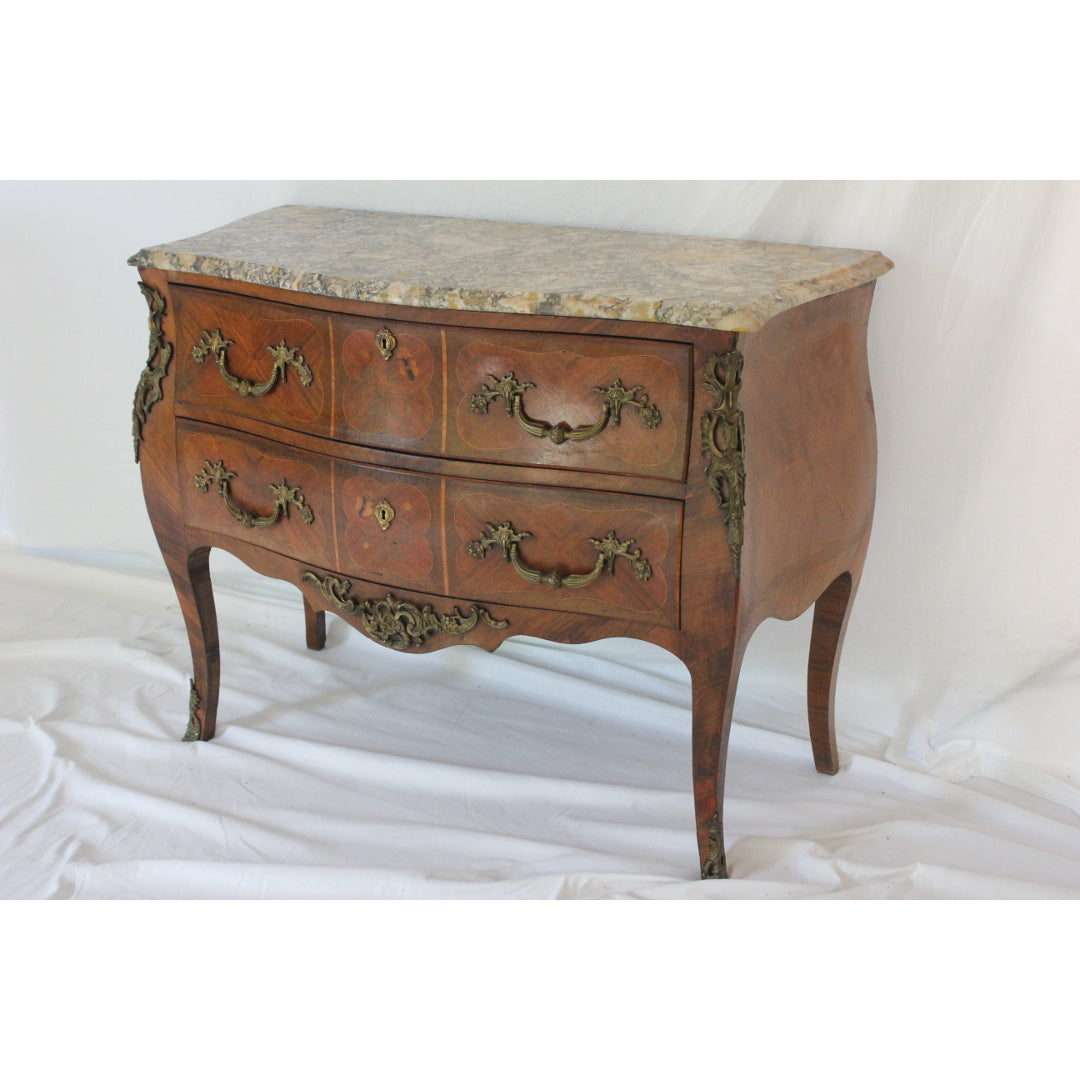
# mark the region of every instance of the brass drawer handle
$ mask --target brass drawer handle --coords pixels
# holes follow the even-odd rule
[[[276,346],[268,346],[266,350],[274,356],[275,362],[269,377],[264,381],[256,383],[236,377],[227,368],[227,348],[235,342],[224,337],[220,329],[208,330],[203,329],[201,342],[193,347],[191,357],[197,363],[202,364],[208,355],[212,355],[226,385],[243,396],[263,396],[275,387],[279,378],[284,382],[289,365],[295,369],[303,386],[310,386],[313,380],[313,373],[298,347],[289,347],[284,339]]]
[[[599,418],[593,425],[571,428],[564,422],[551,424],[531,418],[525,413],[522,399],[525,392],[537,385],[531,382],[519,383],[512,371],[499,379],[493,375],[486,376],[491,385],[483,385],[480,391],[471,398],[470,407],[474,412],[486,413],[492,401],[501,396],[505,400],[507,415],[513,416],[524,430],[535,437],[548,439],[557,445],[567,441],[584,441],[599,435],[607,426],[610,419],[617,427],[621,422],[621,411],[624,406],[630,406],[639,410],[646,428],[656,428],[661,423],[661,413],[656,405],[651,404],[641,385],[626,389],[618,378],[610,387],[593,387],[594,391],[604,395]]]
[[[215,464],[205,460],[204,467],[194,478],[195,487],[205,493],[210,489],[211,485],[216,484],[229,514],[245,528],[267,528],[275,524],[282,516],[289,518],[289,504],[296,506],[307,525],[313,524],[314,516],[299,488],[289,487],[285,479],[279,484],[269,485],[275,496],[275,504],[270,514],[264,516],[242,508],[233,500],[229,488],[229,483],[237,474],[227,470],[219,459]]]
[[[484,558],[490,547],[501,547],[504,558],[523,579],[531,583],[544,583],[553,589],[563,587],[571,589],[584,588],[597,580],[604,569],[614,575],[617,558],[625,558],[630,562],[639,581],[647,581],[652,575],[652,568],[639,549],[632,549],[635,540],[620,541],[612,530],[602,539],[589,538],[588,542],[598,551],[596,563],[591,572],[563,575],[554,570],[543,571],[524,565],[518,554],[518,544],[532,535],[529,531],[519,532],[507,521],[499,525],[487,523],[485,534],[465,545],[467,553],[474,558]]]

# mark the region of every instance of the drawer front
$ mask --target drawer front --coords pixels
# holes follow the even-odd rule
[[[177,396],[181,406],[208,407],[315,434],[330,435],[331,387],[331,355],[328,318],[321,313],[297,307],[197,289],[178,287],[173,289],[176,315],[178,367]]]
[[[687,345],[595,336],[455,329],[446,331],[449,366],[447,455],[455,457],[680,479],[685,477],[691,348]]]
[[[495,602],[645,621],[678,627],[678,564],[683,503],[672,500],[467,481],[447,481],[447,554],[451,594]]]
[[[440,327],[349,317],[334,317],[333,336],[338,355],[338,400],[335,434],[337,438],[366,445],[436,454],[440,451],[442,431],[442,348]]]
[[[463,459],[683,479],[685,475],[691,349],[686,345],[598,336],[500,331],[334,316],[333,335],[338,361],[335,437],[365,445]]]
[[[340,568],[345,573],[425,591],[441,592],[444,586],[443,557],[441,540],[442,498],[442,481],[436,477],[335,461],[334,485],[337,516],[337,534]]]
[[[180,422],[177,426],[180,485],[185,518],[190,525],[322,565],[332,565],[333,541],[333,510],[330,497],[330,460],[259,439],[213,432]]]

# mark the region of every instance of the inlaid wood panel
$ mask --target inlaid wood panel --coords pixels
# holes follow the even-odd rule
[[[340,462],[334,462],[339,560],[343,572],[390,583],[399,582],[416,588],[440,591],[444,584],[441,537],[441,503],[442,481],[437,477]]]
[[[447,537],[450,593],[485,600],[553,610],[638,619],[671,627],[678,627],[678,570],[682,505],[681,501],[465,481],[447,481]],[[586,576],[595,570],[605,541],[613,548],[626,543],[626,553],[613,558],[594,580],[580,588],[526,580],[500,543],[492,540],[506,524],[522,537],[514,555],[525,570],[566,579],[567,575]]]
[[[186,520],[196,528],[233,537],[281,553],[325,563],[333,561],[333,507],[330,495],[330,460],[250,436],[232,435],[207,427],[177,421],[178,466],[181,501]]]
[[[251,417],[285,427],[326,435],[330,433],[331,389],[331,362],[328,317],[316,311],[221,293],[178,287],[172,291],[175,313],[177,398],[180,411],[197,412],[200,406]],[[224,356],[224,373],[217,358]],[[272,379],[273,385],[261,390]]]
[[[451,456],[604,472],[635,473],[679,479],[685,478],[691,349],[684,344],[582,335],[545,334],[453,328],[446,331],[449,372],[447,454]],[[583,439],[579,436],[603,422],[608,390],[626,402],[611,409],[603,429]],[[517,418],[507,379],[521,387]]]
[[[442,384],[440,328],[431,326],[341,316],[333,320],[333,335],[340,361],[338,383],[339,406],[335,426],[336,437],[373,446],[439,453],[442,424]]]

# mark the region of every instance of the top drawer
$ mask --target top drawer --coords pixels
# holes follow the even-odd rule
[[[206,406],[285,427],[323,435],[330,435],[331,389],[331,355],[328,317],[317,311],[226,294],[175,286],[172,291],[175,311],[178,362],[177,393],[179,403],[195,407]]]
[[[447,333],[450,380],[448,453],[457,456],[563,468],[683,478],[686,455],[690,346],[612,337],[456,329]]]
[[[183,286],[173,286],[178,361],[177,394],[181,407],[212,409],[360,445],[449,458],[678,479],[685,478],[691,369],[690,345],[611,336],[494,330],[326,313],[296,305]]]
[[[461,459],[683,479],[685,472],[691,350],[689,345],[614,337],[491,330],[334,317],[334,340],[341,343],[337,438],[365,444]]]

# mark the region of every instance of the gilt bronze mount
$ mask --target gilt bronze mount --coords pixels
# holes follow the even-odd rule
[[[525,431],[534,437],[545,438],[556,444],[589,440],[600,434],[611,420],[615,426],[621,425],[621,410],[625,405],[639,410],[646,428],[656,428],[661,421],[660,409],[651,403],[641,384],[627,390],[618,378],[609,387],[593,387],[594,391],[604,395],[599,417],[595,424],[574,428],[563,422],[553,424],[531,418],[525,413],[523,399],[525,392],[536,387],[535,383],[518,381],[512,371],[501,378],[488,374],[488,382],[470,400],[471,411],[487,414],[491,402],[500,397],[504,398],[507,416],[512,416]]]
[[[562,574],[553,569],[545,571],[527,566],[519,557],[518,546],[521,541],[532,536],[531,532],[515,530],[511,522],[507,521],[497,525],[487,522],[484,534],[466,544],[466,553],[475,558],[483,558],[491,547],[501,548],[504,558],[524,580],[534,584],[543,583],[554,589],[564,587],[570,589],[584,588],[597,580],[605,569],[611,574],[615,574],[616,558],[624,558],[630,562],[638,581],[647,581],[652,575],[652,568],[639,549],[632,547],[634,540],[620,541],[612,530],[603,539],[589,538],[588,542],[598,551],[596,563],[590,572]]]
[[[728,877],[725,851],[724,851],[722,823],[718,815],[714,814],[706,823],[707,832],[709,843],[709,852],[701,867],[701,879],[724,879]]]
[[[161,383],[166,373],[172,354],[172,345],[164,341],[163,321],[165,302],[161,292],[139,281],[139,287],[150,309],[149,324],[149,355],[139,380],[134,398],[132,431],[136,464],[140,459],[140,444],[143,438],[142,431],[152,407],[163,398]]]
[[[374,517],[382,531],[387,531],[390,527],[396,515],[395,511],[389,501],[385,497],[374,505],[372,512]]]
[[[708,485],[717,500],[726,529],[735,577],[739,576],[743,541],[743,526],[745,502],[745,419],[738,402],[744,358],[739,350],[733,350],[723,354],[714,354],[707,360],[704,376],[705,388],[716,397],[716,405],[702,415],[702,452]]]
[[[439,633],[461,636],[475,628],[481,621],[496,629],[506,629],[508,622],[494,619],[486,608],[474,604],[466,615],[456,605],[449,613],[438,615],[430,604],[419,606],[397,598],[391,593],[380,599],[358,600],[350,595],[352,584],[350,580],[328,575],[321,577],[310,570],[300,574],[300,582],[314,584],[322,596],[336,611],[358,619],[363,632],[378,642],[398,651],[421,647],[432,637]]]
[[[187,742],[200,740],[202,735],[202,723],[199,713],[202,703],[193,677],[190,681],[189,700],[189,715],[188,726],[181,741]]]
[[[392,357],[393,352],[397,345],[397,341],[394,335],[387,327],[383,327],[375,336],[376,345],[383,359],[388,362]]]
[[[220,460],[216,462],[204,461],[204,468],[194,476],[194,486],[204,493],[210,490],[212,485],[216,485],[228,513],[245,528],[267,528],[275,524],[283,517],[289,518],[289,505],[294,505],[307,525],[313,524],[314,515],[298,487],[289,487],[284,477],[280,484],[269,484],[270,489],[275,496],[275,502],[270,514],[260,515],[255,511],[244,509],[233,500],[230,490],[230,481],[236,478],[237,474],[226,469]]]
[[[313,383],[313,373],[298,347],[289,347],[283,339],[277,346],[267,346],[267,350],[274,358],[274,365],[268,378],[258,383],[235,376],[228,368],[227,349],[236,342],[224,337],[220,329],[216,328],[212,330],[203,330],[200,342],[193,347],[191,357],[198,364],[203,364],[207,356],[213,356],[222,378],[226,385],[242,396],[262,396],[270,392],[280,380],[284,383],[289,366],[295,370],[303,387]]]

